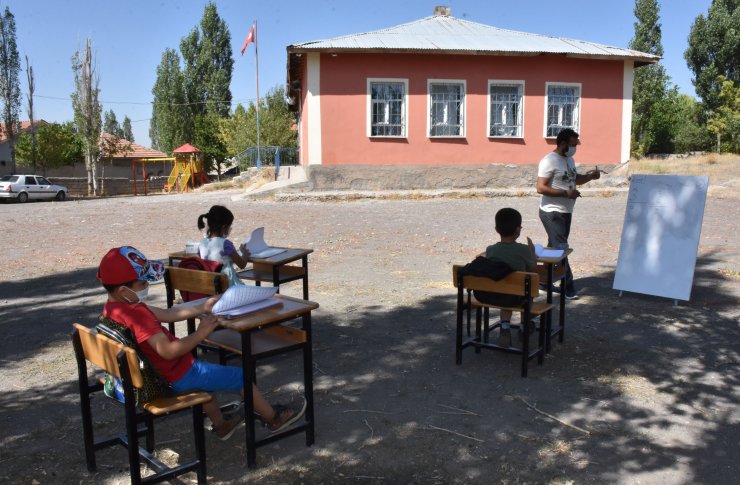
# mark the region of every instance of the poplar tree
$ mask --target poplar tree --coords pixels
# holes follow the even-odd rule
[[[99,77],[95,70],[91,47],[91,40],[87,37],[84,52],[77,51],[72,59],[72,63],[75,80],[75,91],[72,96],[75,123],[83,141],[85,156],[85,164],[88,181],[88,195],[97,195],[97,162],[100,148],[101,118],[102,106],[99,100]]]
[[[121,138],[123,137],[123,131],[120,126],[118,122],[115,114],[113,110],[109,110],[104,113],[103,132],[107,133],[116,137]]]
[[[647,154],[655,144],[663,145],[662,140],[656,140],[656,136],[660,136],[650,129],[652,124],[651,119],[656,113],[656,107],[666,96],[667,86],[669,79],[662,64],[657,63],[641,67],[635,70],[633,90],[632,151],[640,155]],[[663,53],[661,26],[659,22],[659,8],[657,0],[635,0],[634,14],[637,20],[634,24],[635,34],[629,44],[629,48],[662,57]]]
[[[162,55],[162,59],[157,69],[157,77],[152,91],[153,97],[153,107],[149,133],[153,147],[163,152],[170,153],[176,148],[186,142],[192,141],[193,121],[188,112],[185,95],[183,74],[180,69],[180,59],[175,49],[166,49]]]
[[[19,122],[19,114],[21,103],[21,96],[19,75],[20,69],[20,61],[16,41],[16,27],[14,17],[7,6],[0,18],[0,92],[3,102],[3,113],[4,129],[9,144],[11,160],[11,173],[15,173],[16,169],[15,146],[15,140],[17,136],[17,129]]]
[[[134,136],[132,132],[131,121],[128,116],[124,116],[124,119],[122,125],[122,137],[126,140],[133,143],[135,141]]]

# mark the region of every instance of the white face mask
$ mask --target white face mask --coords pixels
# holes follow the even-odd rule
[[[577,147],[575,146],[570,146],[565,152],[565,156],[569,157],[573,157],[575,155]]]
[[[127,298],[123,297],[121,297],[129,303],[133,303],[142,302],[147,299],[149,287],[148,286],[143,289],[139,291],[135,291],[128,287],[124,287],[136,295],[137,299],[138,300],[132,301]]]

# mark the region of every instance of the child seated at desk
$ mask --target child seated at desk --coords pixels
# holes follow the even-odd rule
[[[230,286],[243,284],[233,266],[236,265],[240,270],[247,266],[249,251],[243,243],[240,247],[241,254],[228,238],[234,218],[233,212],[223,206],[215,205],[205,214],[201,214],[196,221],[198,229],[203,230],[206,226],[203,219],[207,220],[207,228],[206,237],[199,243],[199,256],[204,259],[222,263],[222,272],[228,276]]]
[[[158,373],[179,393],[194,391],[241,391],[243,399],[243,369],[239,367],[218,365],[194,359],[191,351],[215,329],[218,320],[210,312],[219,296],[214,296],[200,305],[163,309],[145,304],[149,283],[162,279],[164,268],[159,262],[149,262],[141,252],[130,246],[111,249],[102,259],[97,274],[98,279],[108,292],[108,298],[103,310],[104,316],[129,328],[132,332],[143,353]],[[254,386],[254,408],[259,417],[272,432],[280,431],[299,419],[305,411],[305,399],[298,406],[270,405]],[[227,419],[223,416],[217,402],[215,398],[202,406],[213,425],[213,432],[222,440],[228,439],[245,418],[239,414]],[[201,315],[197,331],[179,340],[160,323],[181,321]]]
[[[487,247],[485,257],[493,261],[506,263],[513,271],[536,271],[536,259],[534,245],[529,237],[527,245],[515,242],[521,233],[522,216],[518,211],[512,208],[503,208],[495,214],[495,229],[500,237],[500,242]],[[475,296],[480,302],[500,306],[519,307],[522,303],[522,297],[485,292],[475,291]],[[507,348],[511,346],[511,336],[510,323],[512,312],[508,310],[501,310],[500,319],[500,331],[498,345]]]

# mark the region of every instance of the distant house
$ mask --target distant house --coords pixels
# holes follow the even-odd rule
[[[0,122],[0,175],[5,175],[10,173],[11,169],[11,159],[10,148],[4,123]],[[31,132],[31,120],[28,121],[21,121],[19,124],[18,134]],[[39,126],[49,124],[42,119],[33,121],[34,129],[38,129]]]
[[[537,163],[545,153],[553,149],[555,136],[563,127],[572,127],[582,135],[577,160],[582,163],[617,164],[629,159],[633,72],[637,67],[657,62],[659,57],[641,52],[583,41],[505,30],[453,17],[446,8],[436,8],[434,16],[384,29],[288,46],[288,88],[299,122],[300,162],[305,165],[466,165],[500,163],[523,165]]]

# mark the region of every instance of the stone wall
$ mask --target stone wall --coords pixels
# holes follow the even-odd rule
[[[489,165],[455,166],[357,166],[350,165],[336,166],[311,165],[307,167],[310,186],[314,190],[419,190],[530,187],[536,183],[537,165],[529,165],[489,164]]]
[[[110,196],[134,194],[134,190],[133,179],[120,177],[105,177],[104,184],[104,195]],[[57,184],[68,187],[69,196],[87,196],[87,178],[79,177],[48,177],[51,182]],[[147,193],[162,193],[167,182],[167,177],[152,177],[147,182]],[[137,190],[138,194],[144,194],[144,186],[142,180],[137,180]],[[100,189],[102,179],[98,179],[98,186]]]

